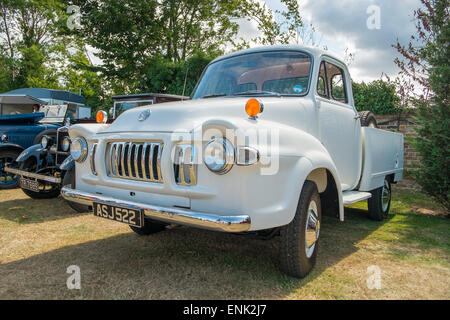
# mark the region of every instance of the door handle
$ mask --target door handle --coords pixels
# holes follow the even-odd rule
[[[359,114],[357,115],[355,115],[354,118],[356,120],[360,119],[361,117]]]

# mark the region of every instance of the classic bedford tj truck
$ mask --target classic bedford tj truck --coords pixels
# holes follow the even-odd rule
[[[147,235],[163,230],[169,225],[184,225],[232,233],[259,235],[263,237],[280,236],[280,268],[291,276],[304,277],[314,266],[318,249],[323,214],[330,214],[343,221],[345,204],[368,200],[369,217],[375,220],[387,218],[391,199],[391,185],[402,179],[403,163],[403,135],[377,129],[373,115],[367,112],[359,113],[355,109],[349,72],[345,64],[329,52],[300,46],[272,46],[241,51],[216,59],[208,65],[193,92],[190,100],[168,103],[163,106],[141,107],[124,112],[113,124],[96,124],[74,125],[69,130],[72,156],[76,161],[76,183],[61,189],[66,200],[90,207],[96,216],[129,224],[136,234]]]

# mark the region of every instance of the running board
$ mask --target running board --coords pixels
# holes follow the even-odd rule
[[[343,200],[344,204],[351,204],[368,199],[372,197],[372,194],[368,192],[352,191],[347,191],[343,192]]]

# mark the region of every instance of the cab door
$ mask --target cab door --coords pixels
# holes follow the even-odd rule
[[[331,59],[325,59],[321,62],[317,87],[316,99],[318,108],[319,120],[319,136],[320,140],[331,156],[336,166],[341,183],[342,190],[351,190],[356,187],[360,179],[362,160],[362,148],[361,127],[359,117],[356,109],[352,106],[353,100],[351,97],[352,92],[350,88],[351,82],[349,78],[344,65]]]

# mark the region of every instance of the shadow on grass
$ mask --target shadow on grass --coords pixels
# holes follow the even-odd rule
[[[273,299],[284,297],[317,277],[327,269],[358,250],[355,244],[387,222],[375,222],[367,220],[367,212],[360,210],[346,209],[346,221],[342,223],[331,217],[324,217],[317,263],[312,272],[305,279],[297,279],[286,276],[278,268],[278,237],[268,241],[258,240],[241,236],[212,232],[190,228],[177,228],[146,237],[140,237],[131,232],[99,240],[68,246],[21,260],[0,265],[0,298],[6,299],[37,298],[62,299],[60,298],[103,299]],[[81,267],[82,290],[68,290],[66,286],[67,277],[66,270],[71,264]]]
[[[35,223],[40,223],[48,221],[52,221],[80,215],[68,206],[68,205],[62,197],[57,198],[49,199],[33,199],[29,198],[4,201],[0,202],[0,220],[5,219],[13,222],[26,224]]]

